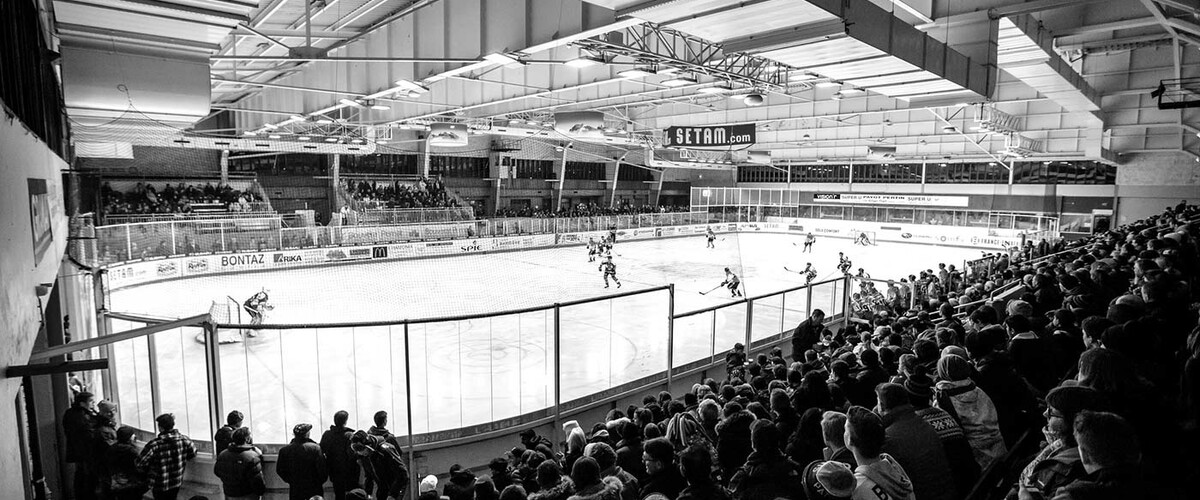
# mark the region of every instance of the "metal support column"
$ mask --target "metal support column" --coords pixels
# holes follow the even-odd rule
[[[612,181],[612,189],[610,197],[610,207],[615,207],[615,199],[621,164],[621,160],[617,160]]]
[[[562,149],[562,156],[560,160],[560,170],[558,184],[558,190],[557,199],[555,205],[555,210],[561,210],[562,206],[562,196],[565,185],[565,171],[568,154],[571,145],[569,142],[568,145]]]
[[[848,191],[853,191],[854,173],[854,166],[852,158],[849,162],[848,183]]]
[[[216,325],[211,322],[205,322],[203,325],[205,344],[204,348],[206,360],[206,378],[209,401],[209,417],[212,429],[217,429],[223,425],[224,406],[222,393],[220,373],[219,338]],[[214,456],[218,454],[222,450],[214,450]]]
[[[152,415],[156,416],[162,414],[161,395],[162,389],[160,383],[160,378],[158,372],[158,361],[157,350],[153,334],[144,337],[139,340],[144,340],[147,344],[147,359],[150,382],[152,409]]]
[[[744,346],[745,344],[748,360],[752,349],[752,344],[753,308],[754,302],[747,300],[746,302],[746,314],[744,338]]]
[[[220,172],[220,183],[224,185],[229,185],[229,161],[230,151],[227,149],[222,150],[219,162]]]
[[[552,431],[553,438],[551,442],[556,443],[560,442],[559,435],[561,428],[561,417],[562,415],[561,406],[561,333],[560,323],[561,306],[555,302],[553,310],[553,317],[554,321],[553,332],[554,372],[554,427]]]
[[[675,285],[672,283],[668,285],[668,315],[667,319],[668,323],[667,328],[667,365],[666,369],[667,379],[667,390],[670,391],[672,387],[673,377],[674,325],[675,303]]]
[[[410,498],[412,491],[416,491],[418,476],[416,473],[415,452],[415,446],[413,428],[413,407],[411,383],[411,365],[409,324],[404,322],[404,328],[403,332],[404,338],[405,360],[405,390],[408,445],[408,469],[410,472]]]

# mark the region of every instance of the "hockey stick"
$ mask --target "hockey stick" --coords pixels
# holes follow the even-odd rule
[[[706,295],[726,285],[722,284],[704,292],[699,292],[699,294],[704,295]]]

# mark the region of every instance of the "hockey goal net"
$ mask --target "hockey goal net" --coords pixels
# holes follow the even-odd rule
[[[850,237],[855,244],[860,244],[868,246],[874,246],[877,244],[876,237],[876,233],[873,231],[866,231],[852,230],[850,233]]]

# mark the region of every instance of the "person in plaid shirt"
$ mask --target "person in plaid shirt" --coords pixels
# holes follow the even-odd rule
[[[158,436],[145,445],[137,461],[137,468],[148,476],[154,500],[175,500],[181,486],[187,462],[196,457],[196,450],[190,439],[175,429],[175,419],[173,414],[167,413],[156,418],[159,430]]]

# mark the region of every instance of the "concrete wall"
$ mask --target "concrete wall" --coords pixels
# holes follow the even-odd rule
[[[0,243],[3,253],[0,263],[0,316],[4,324],[0,331],[0,372],[12,365],[26,364],[38,332],[40,323],[39,300],[34,291],[36,284],[54,282],[65,248],[67,229],[62,186],[62,172],[68,165],[16,120],[0,120],[0,209]],[[20,379],[0,378],[0,498],[9,499],[24,498],[27,478],[23,477],[22,452],[14,402],[20,387]],[[49,219],[52,237],[48,246],[40,255],[35,254],[29,178],[46,181]],[[42,416],[43,422],[32,423],[53,428],[57,420],[52,416]]]
[[[1194,204],[1200,202],[1200,165],[1195,157],[1182,153],[1154,153],[1148,154],[1127,155],[1117,170],[1117,223],[1122,224],[1138,220],[1162,212],[1166,207],[1175,205],[1185,199]]]

